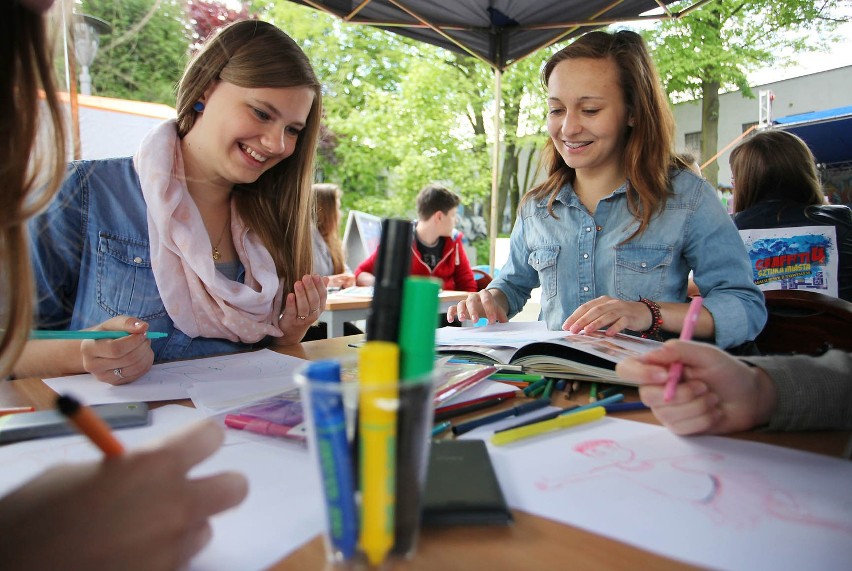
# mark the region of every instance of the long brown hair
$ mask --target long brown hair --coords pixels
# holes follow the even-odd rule
[[[285,292],[292,291],[293,283],[312,271],[311,227],[313,168],[322,112],[321,86],[307,57],[293,39],[273,25],[258,20],[243,20],[222,28],[209,37],[202,48],[188,65],[179,84],[176,104],[178,133],[181,138],[192,129],[197,115],[193,106],[214,81],[223,80],[243,88],[309,87],[314,91],[314,100],[304,128],[301,132],[293,154],[266,172],[254,183],[235,186],[233,195],[238,211],[248,227],[258,235],[273,257],[279,277],[283,280]]]
[[[27,220],[45,206],[53,197],[63,176],[65,167],[65,141],[61,107],[57,97],[45,18],[16,1],[4,4],[4,16],[0,25],[0,57],[4,71],[0,75],[0,214],[0,376],[8,375],[27,339],[32,320],[34,286],[28,251]]]
[[[642,233],[647,227],[652,216],[663,208],[668,194],[671,167],[688,168],[674,153],[674,120],[656,70],[642,38],[634,32],[623,30],[613,33],[596,31],[585,34],[549,58],[541,73],[542,86],[547,89],[549,79],[556,66],[565,60],[578,58],[611,59],[617,66],[628,116],[633,117],[633,127],[627,127],[626,143],[624,151],[626,172],[628,181],[628,208],[641,224],[630,238]],[[552,139],[547,139],[542,155],[542,163],[548,176],[544,182],[528,191],[522,200],[548,198],[548,211],[554,216],[553,203],[562,186],[575,180],[575,170],[567,166],[555,147]]]
[[[824,195],[821,188],[813,154],[803,140],[791,133],[779,130],[766,130],[755,134],[743,141],[731,151],[729,161],[734,180],[734,212],[740,212],[760,202],[773,199],[785,199],[805,205],[816,205],[824,203]]]
[[[332,261],[334,274],[344,273],[344,258],[342,241],[339,234],[339,217],[338,200],[341,194],[341,190],[337,185],[329,183],[321,183],[313,185],[316,208],[316,220],[317,228],[328,248]]]

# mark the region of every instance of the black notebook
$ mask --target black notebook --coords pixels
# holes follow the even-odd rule
[[[486,445],[482,440],[446,440],[432,442],[423,504],[422,525],[505,525],[511,523],[512,518],[493,468]]]

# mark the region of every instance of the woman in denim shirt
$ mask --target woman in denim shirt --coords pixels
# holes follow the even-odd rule
[[[487,317],[489,322],[503,322],[522,309],[533,287],[542,287],[542,314],[550,329],[564,329],[576,333],[606,328],[608,335],[627,330],[652,337],[679,332],[689,304],[685,303],[689,270],[694,270],[705,303],[695,327],[695,337],[711,339],[726,349],[754,339],[765,324],[766,313],[761,292],[751,283],[749,263],[742,240],[708,183],[693,174],[673,152],[674,120],[641,36],[629,31],[588,33],[550,58],[541,74],[548,93],[548,141],[544,154],[549,179],[525,194],[511,238],[509,260],[487,289],[472,295],[448,311],[448,320]]]
[[[163,123],[148,134],[135,157],[73,163],[56,200],[30,227],[38,297],[37,326],[48,329],[100,329],[125,331],[132,334],[116,340],[84,341],[30,341],[15,371],[16,375],[41,376],[86,372],[113,384],[129,383],[150,369],[152,362],[244,350],[271,339],[274,344],[298,343],[326,303],[325,279],[311,273],[312,169],[321,115],[321,87],[305,54],[289,36],[270,24],[253,20],[234,23],[213,34],[185,71],[177,92],[177,120]],[[147,330],[167,332],[168,337],[151,341],[143,335]]]

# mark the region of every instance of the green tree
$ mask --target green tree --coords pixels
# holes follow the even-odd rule
[[[717,0],[677,20],[663,21],[658,28],[644,33],[669,95],[674,99],[702,99],[702,159],[707,160],[716,154],[718,147],[719,91],[738,89],[747,97],[754,97],[747,80],[748,73],[770,66],[783,66],[792,63],[797,52],[824,49],[834,38],[831,33],[843,18],[839,14],[840,7],[847,4],[841,0]],[[712,184],[717,184],[718,166],[714,161],[703,173]]]
[[[186,63],[190,40],[186,19],[186,1],[177,0],[83,0],[80,11],[104,20],[112,26],[112,32],[103,36],[100,41],[100,47],[91,69],[93,80],[93,92],[98,95],[162,103],[174,106],[174,90]]]

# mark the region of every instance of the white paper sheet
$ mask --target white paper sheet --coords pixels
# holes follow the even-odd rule
[[[226,443],[220,450],[193,470],[192,475],[199,476],[229,470],[242,472],[249,479],[249,495],[238,507],[212,518],[213,540],[192,562],[190,568],[199,571],[264,569],[284,557],[321,532],[323,527],[322,499],[318,473],[305,448],[273,438],[245,439],[239,433],[227,432]],[[56,463],[97,460],[102,454],[83,437],[74,435],[0,446],[0,496]],[[200,412],[188,407],[170,405],[152,411],[152,426],[118,430],[117,437],[130,449],[173,433],[177,428],[204,417]]]
[[[572,525],[670,557],[705,567],[733,570],[848,570],[852,561],[852,462],[768,445],[718,437],[677,437],[662,427],[606,417],[600,421],[504,446],[489,446],[494,466],[511,507]],[[505,422],[471,432],[464,437],[485,439]]]
[[[564,337],[569,334],[564,331],[549,331],[545,322],[541,321],[533,321],[529,322],[519,322],[497,323],[480,327],[447,327],[439,328],[436,332],[436,345],[473,345],[514,347],[518,348],[532,342]]]
[[[129,384],[116,386],[99,381],[91,374],[85,374],[45,379],[45,383],[58,393],[69,393],[87,404],[172,400],[189,398],[188,388],[195,384],[216,381],[242,382],[249,388],[254,383],[268,385],[280,382],[285,389],[288,382],[292,385],[294,373],[308,361],[265,349],[259,351],[198,359],[157,364],[144,376]]]

